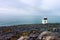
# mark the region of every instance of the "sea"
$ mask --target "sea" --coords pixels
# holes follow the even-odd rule
[[[6,26],[15,25],[28,24],[41,24],[42,20],[44,16],[43,14],[43,16],[39,15],[22,15],[20,16],[10,16],[0,17],[0,26]],[[48,19],[48,23],[60,23],[60,16],[53,16],[49,15],[51,16],[46,16]]]

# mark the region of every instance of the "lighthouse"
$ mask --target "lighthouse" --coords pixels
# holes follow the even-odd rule
[[[48,18],[44,16],[42,20],[42,24],[47,24],[49,22],[47,22],[48,20],[46,19]]]

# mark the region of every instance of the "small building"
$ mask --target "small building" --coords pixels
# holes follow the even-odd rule
[[[48,18],[44,16],[42,20],[42,24],[47,24],[49,22],[47,22],[48,20],[46,19]]]

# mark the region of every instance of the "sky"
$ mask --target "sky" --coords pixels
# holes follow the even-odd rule
[[[59,18],[60,17],[60,0],[0,0],[0,26],[2,24],[4,25],[4,24],[11,24],[12,23],[12,24],[15,24],[15,23],[17,24],[17,23],[26,23],[27,22],[27,23],[32,23],[32,22],[35,23],[35,22],[40,23],[42,17],[39,16],[49,16],[49,19],[52,22],[52,19],[53,21],[56,22],[54,21],[55,19],[58,20],[58,23],[60,19]],[[58,18],[58,19],[55,18]],[[54,17],[53,16],[54,16]],[[57,17],[58,16],[58,17]]]
[[[25,15],[55,15],[60,16],[60,0],[0,0],[0,17],[4,16],[2,17],[11,16],[17,16],[20,15],[18,16]]]

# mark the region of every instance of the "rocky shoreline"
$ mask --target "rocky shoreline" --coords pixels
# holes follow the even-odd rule
[[[47,24],[29,24],[19,25],[7,26],[0,27],[0,40],[17,40],[19,37],[20,39],[21,33],[26,32],[30,35],[31,31],[35,31],[34,30],[39,34],[37,34],[38,36],[41,32],[46,31],[47,31],[47,30],[52,32],[56,32],[60,33],[60,23],[51,23]]]

